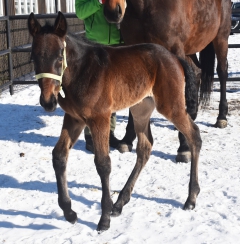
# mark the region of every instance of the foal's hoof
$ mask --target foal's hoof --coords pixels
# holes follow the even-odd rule
[[[98,234],[100,234],[105,231],[106,231],[111,227],[109,226],[105,226],[101,225],[100,227],[98,224],[97,230]]]
[[[116,149],[121,153],[129,152],[133,151],[132,150],[133,145],[131,145],[124,143],[119,143]]]
[[[178,152],[178,153],[175,160],[177,161],[175,162],[180,162],[187,163],[191,161],[191,152],[189,151],[185,151],[187,152]]]
[[[193,202],[189,200],[188,199],[184,205],[183,209],[186,210],[193,210],[195,207],[195,202]]]
[[[77,221],[77,216],[76,211],[75,213],[72,209],[70,212],[66,213],[64,213],[64,216],[67,221],[73,224]]]
[[[226,128],[227,126],[227,121],[225,120],[217,120],[217,121],[214,126],[214,127],[219,128]]]
[[[98,233],[100,234],[105,231],[109,229],[110,227],[110,219],[106,220],[102,220],[102,218],[101,218],[98,224],[97,229]]]

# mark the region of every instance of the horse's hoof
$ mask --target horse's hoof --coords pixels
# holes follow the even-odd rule
[[[195,203],[191,202],[192,201],[187,200],[183,208],[185,210],[193,210],[195,207]]]
[[[119,143],[116,149],[121,153],[130,152],[132,151],[132,147],[134,146],[124,143]]]
[[[64,213],[64,216],[66,220],[72,224],[74,224],[77,220],[77,216],[76,211],[75,213],[72,209],[69,213]]]
[[[187,163],[191,161],[191,152],[189,151],[185,151],[187,152],[178,152],[178,153],[175,160],[177,161],[175,162],[180,162]]]
[[[121,215],[122,209],[121,209],[114,207],[113,208],[111,213],[111,217],[117,217]]]
[[[219,128],[226,128],[227,126],[227,121],[225,120],[217,120],[217,121],[214,126],[214,127]]]
[[[114,210],[111,214],[111,217],[117,217],[121,215],[121,212],[115,211]]]

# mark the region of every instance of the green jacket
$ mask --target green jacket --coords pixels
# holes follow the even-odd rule
[[[92,41],[107,45],[120,44],[121,40],[120,35],[120,30],[118,30],[115,24],[111,24],[107,22],[103,13],[103,5],[98,2],[100,1],[96,0],[76,0],[75,3],[76,14],[78,18],[84,20],[86,35],[87,38]]]

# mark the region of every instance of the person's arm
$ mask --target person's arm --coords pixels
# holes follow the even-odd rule
[[[100,9],[101,3],[100,4],[99,0],[76,0],[75,2],[75,6],[76,14],[78,18],[83,20],[87,18],[96,12]]]

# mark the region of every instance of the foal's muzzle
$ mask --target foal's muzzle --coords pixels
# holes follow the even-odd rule
[[[41,93],[40,98],[40,103],[43,108],[48,112],[52,112],[55,111],[55,110],[57,106],[57,99],[54,95],[54,94],[51,95],[49,100],[47,102],[45,99],[43,95]]]

